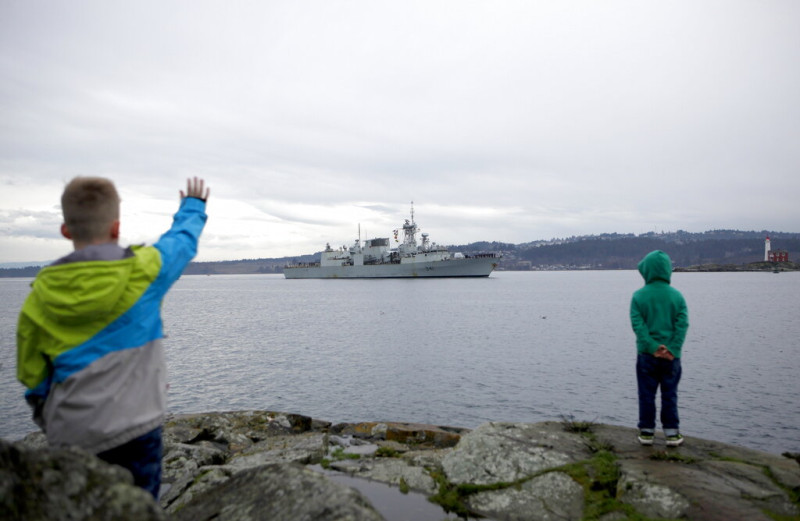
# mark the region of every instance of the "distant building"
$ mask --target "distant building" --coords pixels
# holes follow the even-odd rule
[[[788,251],[784,250],[779,250],[771,251],[771,245],[770,238],[766,236],[765,243],[765,253],[764,262],[789,262],[789,255]]]
[[[784,250],[775,250],[769,252],[768,258],[769,262],[789,262],[789,255],[788,251]]]

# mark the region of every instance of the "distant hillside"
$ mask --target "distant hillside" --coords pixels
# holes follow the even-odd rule
[[[478,242],[465,245],[449,246],[451,250],[465,253],[502,252],[499,269],[510,270],[607,269],[635,269],[640,259],[651,250],[660,249],[668,253],[677,267],[685,268],[702,265],[743,265],[764,261],[764,238],[770,236],[773,250],[788,250],[790,260],[800,262],[800,233],[764,231],[713,230],[702,233],[691,233],[683,231],[665,233],[629,234],[605,234],[554,239],[518,244],[494,242]],[[318,253],[292,257],[249,259],[214,262],[192,262],[186,270],[185,274],[234,274],[281,273],[285,265],[300,262],[308,262],[320,259]],[[39,271],[38,265],[24,268],[12,268],[0,269],[0,277],[32,277]]]
[[[38,265],[33,266],[28,266],[17,268],[0,268],[0,278],[17,277],[34,277],[42,267]]]
[[[703,233],[676,232],[659,234],[653,233],[638,235],[608,234],[542,241],[517,245],[509,249],[505,261],[506,269],[634,269],[643,256],[652,250],[659,249],[668,253],[676,266],[685,267],[709,264],[721,264],[736,265],[764,261],[764,238],[770,236],[773,250],[787,250],[791,260],[800,261],[800,234],[763,231],[744,232],[733,230],[715,230]],[[485,243],[479,243],[481,249]]]
[[[283,267],[289,264],[314,262],[315,260],[319,260],[319,253],[292,257],[236,260],[232,261],[210,262],[192,262],[183,273],[191,275],[202,274],[233,274],[274,273],[282,273]]]

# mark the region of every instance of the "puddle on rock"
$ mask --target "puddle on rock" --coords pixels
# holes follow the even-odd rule
[[[378,512],[388,521],[439,521],[464,519],[452,514],[448,514],[439,506],[430,502],[424,494],[411,491],[405,494],[395,487],[377,481],[354,477],[340,472],[326,470],[317,465],[307,467],[322,473],[331,480],[356,489],[364,495]]]
[[[355,489],[362,493],[386,521],[432,521],[465,520],[454,514],[446,512],[438,505],[427,500],[427,496],[421,493],[412,491],[403,494],[399,488],[379,481],[356,477],[347,473],[329,469],[325,469],[320,465],[309,465],[310,469],[321,473],[332,480]],[[337,450],[341,450],[345,454],[355,455],[360,457],[373,455],[378,449],[378,445],[360,440],[351,436],[331,436],[329,440],[333,449],[328,451],[328,455]],[[481,518],[485,521],[493,521],[487,518]]]

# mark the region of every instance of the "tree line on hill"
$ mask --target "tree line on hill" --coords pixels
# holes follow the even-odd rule
[[[503,249],[506,269],[544,269],[548,268],[555,269],[634,269],[643,256],[656,249],[666,251],[676,267],[688,267],[706,265],[742,265],[764,261],[765,237],[770,237],[773,250],[784,250],[789,252],[790,260],[800,260],[800,234],[763,231],[744,232],[733,230],[715,230],[703,233],[693,233],[681,231],[668,233],[626,234],[607,234],[556,239],[515,245],[496,243],[475,243],[458,250],[475,249],[490,251]]]
[[[676,267],[689,267],[705,265],[744,265],[764,261],[764,243],[766,236],[771,238],[773,250],[789,251],[789,258],[796,263],[800,260],[800,234],[766,231],[714,230],[702,233],[693,233],[682,231],[666,233],[589,235],[517,244],[494,242],[477,242],[465,245],[449,246],[450,250],[468,254],[484,252],[498,252],[502,254],[499,269],[512,270],[551,269],[635,269],[642,257],[650,251],[659,249],[668,253]],[[320,259],[318,253],[291,257],[252,259],[212,262],[192,262],[186,269],[185,274],[232,274],[281,273],[284,266],[300,262],[309,262]],[[34,277],[39,270],[39,265],[21,268],[0,268],[0,277]]]

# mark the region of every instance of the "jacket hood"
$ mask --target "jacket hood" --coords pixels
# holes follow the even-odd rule
[[[81,263],[62,265],[44,271],[34,284],[33,289],[42,304],[44,316],[58,323],[72,324],[102,319],[112,312],[125,291],[132,267],[132,262],[101,262],[108,265],[99,270],[95,261],[95,267],[89,270]]]
[[[655,250],[646,255],[638,264],[638,269],[647,284],[659,280],[663,281],[669,284],[671,280],[672,268],[672,262],[668,255],[664,252],[659,250]]]
[[[134,266],[135,256],[116,260],[104,260],[78,261],[56,264],[43,269],[33,283],[33,290],[42,306],[42,313],[48,319],[60,324],[76,324],[103,319],[112,313],[125,292]]]

